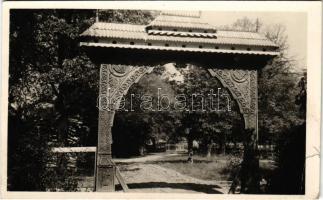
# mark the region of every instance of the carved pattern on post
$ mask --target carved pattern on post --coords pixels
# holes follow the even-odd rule
[[[122,96],[127,93],[128,89],[136,82],[145,74],[151,72],[153,68],[150,68],[143,66],[113,65],[107,64],[102,64],[100,71],[100,82],[99,115],[99,149],[98,147],[99,153],[101,152],[111,154],[111,147],[112,139],[111,128],[113,125],[115,111],[119,106]]]
[[[100,68],[100,75],[99,90],[98,107],[103,109],[103,110],[107,108],[108,106],[108,98],[103,98],[108,96],[108,86],[109,74],[108,67],[103,65]]]
[[[119,108],[120,103],[122,96],[126,94],[130,87],[135,83],[140,80],[140,79],[144,74],[149,73],[153,70],[153,67],[140,66],[118,65],[103,64],[101,65],[109,69],[108,72],[109,72],[108,77],[108,92],[109,110],[115,110]]]
[[[118,109],[122,96],[127,93],[132,84],[138,81],[143,75],[152,71],[153,67],[138,66],[118,65],[102,64],[100,71],[100,81],[99,114],[99,130],[98,153],[109,154],[111,155],[111,151],[112,137],[111,128],[113,125],[115,110]]]
[[[224,87],[226,87],[231,93],[233,97],[237,101],[241,113],[249,113],[249,108],[250,110],[249,103],[250,105],[249,97],[248,99],[250,93],[249,82],[249,71],[245,70],[241,70],[237,71],[238,70],[218,69],[209,69],[210,74],[213,76],[217,77]]]
[[[245,173],[241,174],[244,175],[248,178],[241,179],[241,192],[250,192],[254,193],[258,191],[259,185],[259,160],[257,151],[258,145],[258,106],[257,83],[257,70],[243,70],[221,69],[209,69],[212,76],[216,76],[224,87],[228,88],[232,95],[237,101],[240,111],[243,116],[245,124],[245,129],[244,133],[251,133],[251,135],[244,135],[247,140],[244,146],[244,156],[243,161],[241,165],[241,169]],[[256,176],[248,175],[251,174]]]
[[[99,118],[98,137],[98,153],[100,154],[102,153],[107,154],[111,154],[112,135],[111,132],[111,121],[113,121],[114,113],[115,112],[107,111],[99,111]]]
[[[257,84],[257,71],[255,70],[251,70],[250,73],[250,111],[247,115],[247,119],[245,123],[246,128],[254,129],[257,137],[258,137],[258,103]]]
[[[224,87],[226,87],[230,92],[235,100],[237,101],[240,111],[244,118],[245,122],[245,128],[252,128],[257,129],[257,111],[258,113],[257,103],[258,99],[257,94],[257,70],[244,70],[240,69],[236,70],[230,69],[209,69],[210,75],[217,77]]]
[[[99,109],[98,134],[98,156],[101,154],[107,154],[111,156],[111,145],[112,141],[111,128],[111,120],[113,120],[114,116],[114,112],[106,110],[108,109],[109,103],[108,99],[109,95],[108,85],[109,77],[109,70],[107,66],[103,65],[101,65],[100,70],[100,85],[99,96],[100,94],[99,101]]]
[[[110,65],[110,72],[115,76],[120,77],[124,76],[130,71],[131,71],[132,66],[131,68],[131,66],[121,65]]]
[[[250,73],[250,93],[251,91],[250,97],[250,101],[251,101],[250,105],[251,111],[249,114],[249,127],[254,129],[256,134],[256,140],[258,140],[258,88],[257,71],[255,70],[251,70]]]
[[[108,154],[100,154],[99,158],[97,162],[97,165],[100,167],[112,166],[113,164],[112,160],[111,159]]]
[[[257,105],[258,100],[257,89],[257,71],[255,70],[251,70],[250,73],[250,104],[250,109],[251,113],[257,113],[258,111]]]

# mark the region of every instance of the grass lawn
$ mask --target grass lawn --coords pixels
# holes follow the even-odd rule
[[[201,156],[195,155],[193,156],[194,162],[192,164],[187,162],[188,155],[184,154],[183,155],[173,156],[169,158],[160,160],[161,161],[155,161],[155,163],[163,167],[172,169],[182,174],[201,179],[206,180],[218,180],[227,181],[230,176],[230,170],[227,170],[230,165],[230,161],[232,160],[232,156],[225,156],[221,155],[213,156],[209,158]]]
[[[197,155],[193,155],[194,163],[191,164],[187,162],[188,155],[185,154],[174,156],[156,161],[153,162],[163,167],[172,169],[182,174],[197,178],[204,180],[230,181],[232,181],[230,177],[231,173],[234,169],[233,168],[236,164],[240,162],[240,159],[231,155],[215,155],[209,158]],[[267,177],[273,170],[275,168],[274,163],[268,160],[260,160],[260,166],[261,174]]]

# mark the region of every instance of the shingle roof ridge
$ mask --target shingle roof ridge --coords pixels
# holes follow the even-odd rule
[[[259,35],[259,32],[253,31],[247,31],[241,30],[227,29],[217,29],[218,31],[227,32],[238,32],[253,33],[258,33]]]
[[[153,21],[164,22],[170,22],[181,23],[196,24],[206,24],[211,26],[213,25],[208,24],[210,23],[199,21],[201,22],[187,21],[183,21],[169,20],[161,20],[157,19]]]
[[[95,22],[93,25],[103,24],[106,25],[110,24],[124,26],[135,26],[140,27],[144,27],[147,25],[135,24],[129,24],[123,23],[109,22]]]
[[[117,23],[111,22],[95,22],[90,28],[94,29],[107,30],[120,30],[132,32],[144,32],[146,27],[146,25],[132,24]],[[134,29],[129,29],[127,30],[128,27],[136,28],[137,31],[134,31]],[[122,27],[124,28],[121,28]]]
[[[167,16],[177,16],[181,17],[194,18],[200,18],[201,13],[199,12],[201,11],[195,12],[197,11],[177,11],[166,10],[162,11],[160,15]]]
[[[251,34],[259,36],[258,38],[251,37],[249,38],[260,40],[268,40],[268,38],[263,34],[255,31],[251,31],[235,30],[225,30],[217,29],[217,32],[220,36],[222,32],[223,33],[236,33],[241,34],[239,33],[243,34],[243,33],[247,34]],[[231,37],[229,36],[221,36],[224,37]],[[237,38],[239,38],[238,36]]]
[[[122,25],[129,26],[127,25],[132,26],[145,26],[147,25],[137,24],[123,23],[119,22],[121,23],[117,22],[110,22],[98,21],[100,22],[96,22],[92,25],[99,24],[111,24]]]

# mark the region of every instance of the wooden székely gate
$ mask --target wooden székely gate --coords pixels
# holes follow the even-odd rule
[[[237,102],[245,123],[245,129],[253,130],[251,144],[255,151],[257,150],[258,122],[257,71],[266,65],[269,60],[279,54],[277,46],[263,36],[254,32],[224,31],[218,30],[213,26],[201,20],[200,13],[174,12],[163,12],[148,25],[137,25],[96,22],[81,35],[82,41],[80,45],[85,48],[89,56],[100,68],[99,114],[96,174],[96,191],[115,191],[114,180],[116,169],[112,161],[111,151],[112,137],[111,129],[113,125],[115,111],[119,106],[122,96],[126,94],[131,85],[138,81],[143,75],[152,71],[153,67],[172,62],[185,64],[190,63],[208,70],[212,76],[217,78],[231,93],[233,97]]]

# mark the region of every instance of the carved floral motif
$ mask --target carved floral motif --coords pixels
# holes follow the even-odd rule
[[[138,81],[143,75],[152,71],[152,69],[144,66],[136,66],[116,65],[112,65],[102,64],[100,72],[100,89],[99,108],[103,108],[99,112],[99,126],[98,128],[99,136],[98,143],[99,141],[98,150],[99,152],[111,155],[111,149],[112,139],[111,128],[113,124],[115,112],[113,111],[118,108],[123,95],[126,94],[131,85]]]
[[[258,99],[257,94],[257,70],[243,70],[221,69],[209,69],[210,75],[217,77],[224,87],[228,88],[234,98],[237,102],[239,106],[240,111],[243,115],[245,120],[245,124],[246,128],[252,128],[257,129],[257,111],[258,113],[257,103]]]
[[[120,77],[124,76],[130,71],[131,71],[132,66],[131,68],[131,66],[121,65],[109,65],[110,69],[110,72],[115,76]]]
[[[231,93],[233,97],[237,100],[240,110],[241,113],[248,113],[249,111],[249,102],[247,97],[249,94],[249,90],[246,91],[241,89],[241,87],[242,85],[235,81],[234,80],[232,77],[232,70],[214,69],[209,69],[211,75],[217,77],[224,87],[228,88],[228,89]],[[248,81],[249,80],[245,80],[244,82]],[[243,76],[238,76],[241,77]]]
[[[119,106],[122,96],[126,94],[130,87],[140,79],[144,74],[149,73],[152,71],[152,68],[151,68],[144,66],[132,66],[134,67],[129,67],[129,71],[122,77],[109,77],[112,79],[118,80],[114,82],[118,82],[118,83],[111,92],[111,96],[110,97],[111,103],[114,107],[111,109],[117,109]]]
[[[232,70],[231,72],[231,76],[234,81],[240,83],[244,82],[248,80],[248,71],[246,70],[242,70],[238,69],[240,70]]]

